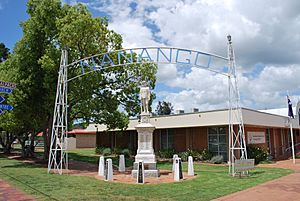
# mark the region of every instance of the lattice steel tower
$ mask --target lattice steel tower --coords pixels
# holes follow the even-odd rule
[[[48,174],[53,168],[53,172],[56,173],[62,174],[63,168],[68,168],[68,156],[66,152],[67,144],[67,122],[68,124],[67,117],[67,71],[68,55],[67,50],[63,49],[62,52],[59,71],[56,96],[55,103],[52,128],[51,135],[51,140],[49,156],[48,167]]]
[[[247,159],[247,153],[245,140],[244,127],[242,115],[242,111],[240,105],[240,96],[239,92],[236,72],[235,59],[234,51],[232,45],[231,36],[229,35],[227,36],[228,42],[228,72],[229,106],[229,174],[233,176],[236,174],[234,165],[236,160],[241,159]],[[234,123],[236,126],[235,128]]]

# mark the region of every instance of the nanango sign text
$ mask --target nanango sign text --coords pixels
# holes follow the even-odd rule
[[[224,61],[228,61],[228,58],[208,53],[186,49],[166,47],[149,47],[145,48],[138,48],[128,49],[113,51],[102,54],[97,55],[77,61],[66,66],[80,66],[82,74],[84,74],[91,71],[100,70],[106,67],[123,66],[123,65],[143,63],[154,63],[169,64],[188,65],[203,68],[209,68],[215,65],[222,63],[222,66],[224,66]]]

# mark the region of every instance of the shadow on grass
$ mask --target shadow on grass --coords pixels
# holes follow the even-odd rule
[[[34,164],[22,163],[21,164],[17,164],[7,165],[2,166],[0,165],[1,168],[32,168],[30,169],[35,168],[43,168],[43,166],[38,165]]]
[[[68,155],[69,159],[74,160],[76,160],[90,163],[97,164],[99,161],[99,157],[95,156],[85,156],[75,153],[68,153]]]
[[[80,154],[74,153],[68,153],[68,158],[72,160],[85,162],[98,165],[99,163],[99,156],[85,156]],[[113,165],[118,166],[119,164],[119,156],[115,155],[111,156],[104,156],[105,160],[109,158],[112,159]],[[134,160],[131,158],[125,158],[125,166],[128,167],[132,167],[133,165]]]
[[[258,171],[249,172],[251,176],[252,175],[259,175],[264,173],[267,171],[260,170],[256,170]]]

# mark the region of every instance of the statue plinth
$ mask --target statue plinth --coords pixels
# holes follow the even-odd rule
[[[135,177],[137,176],[138,163],[141,159],[144,163],[145,178],[146,177],[158,177],[159,175],[159,171],[156,166],[156,160],[153,147],[153,131],[155,130],[155,126],[153,126],[150,122],[150,113],[145,113],[145,112],[141,114],[141,122],[135,127],[138,133],[138,145],[137,154],[135,157],[134,168],[132,171],[132,176]]]

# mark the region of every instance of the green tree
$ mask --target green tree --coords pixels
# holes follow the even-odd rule
[[[0,116],[0,126],[1,130],[0,137],[0,144],[2,145],[4,153],[10,153],[13,141],[17,138],[18,138],[20,142],[25,144],[26,136],[28,139],[28,133],[25,132],[26,130],[20,121],[15,117],[15,113],[11,111],[2,111],[2,113]],[[15,71],[14,67],[13,69],[14,64],[12,58],[0,63],[0,80],[5,81],[11,81],[9,82],[15,81],[14,77]],[[10,104],[14,106],[15,106],[13,100],[13,96],[9,94],[1,94],[5,99],[5,104]],[[24,153],[23,151],[22,154]]]
[[[113,50],[122,49],[122,40],[121,36],[108,28],[108,19],[99,17],[94,18],[85,6],[80,4],[72,6],[66,4],[62,5],[59,0],[29,0],[27,4],[27,12],[30,18],[22,23],[23,37],[17,44],[9,60],[6,65],[9,73],[18,86],[10,99],[15,107],[13,113],[14,121],[19,127],[17,132],[20,139],[28,139],[29,135],[33,135],[43,130],[45,142],[45,159],[48,154],[53,112],[61,50],[68,47],[69,61],[71,62],[88,56]],[[81,77],[68,83],[69,97],[68,95],[69,127],[70,129],[74,120],[79,119],[86,125],[92,121],[105,124],[111,129],[118,128],[123,129],[128,125],[128,115],[136,115],[139,111],[139,101],[138,96],[140,81],[147,80],[154,89],[157,66],[151,64],[139,65],[130,65],[123,67],[105,68],[100,71],[93,72],[86,76]],[[78,74],[80,69],[72,68],[67,72],[70,77]]]
[[[173,107],[171,103],[170,102],[162,101],[163,102],[159,101],[156,108],[156,114],[159,115],[167,115],[171,114],[172,110],[173,112]]]
[[[8,58],[9,54],[9,48],[5,47],[5,44],[4,43],[0,43],[0,63],[4,61]]]

